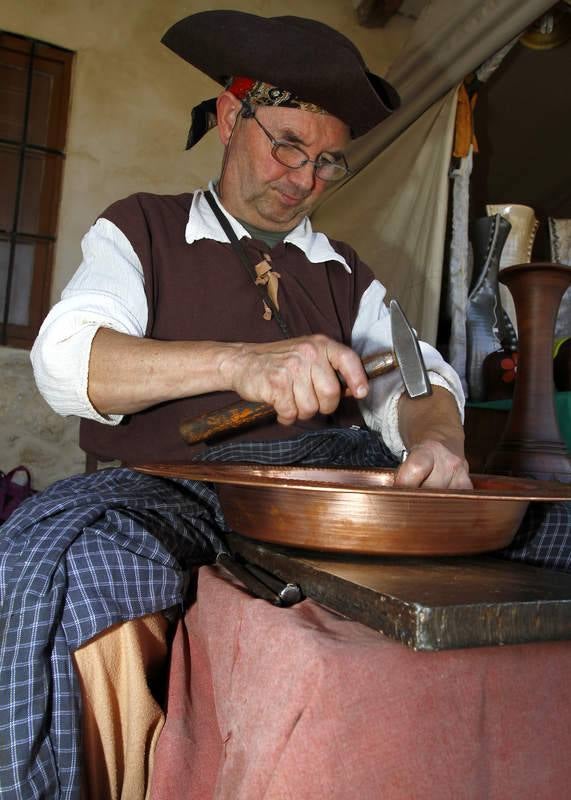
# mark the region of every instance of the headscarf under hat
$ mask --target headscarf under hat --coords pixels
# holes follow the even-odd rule
[[[327,114],[326,110],[313,103],[309,103],[297,97],[291,92],[271,85],[262,81],[247,78],[239,77],[230,80],[227,89],[245,104],[252,105],[277,106],[301,109],[316,113]],[[195,144],[212,128],[217,126],[216,97],[199,104],[193,108],[190,128],[187,141],[186,149],[190,149]]]

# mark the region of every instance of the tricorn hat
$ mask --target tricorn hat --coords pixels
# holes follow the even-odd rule
[[[223,86],[231,79],[239,76],[260,80],[289,91],[344,121],[349,127],[354,138],[363,135],[392,113],[400,104],[400,98],[395,89],[382,78],[368,71],[359,51],[348,38],[332,28],[315,20],[291,16],[267,18],[239,11],[219,10],[196,13],[181,20],[168,29],[161,41],[175,53]]]

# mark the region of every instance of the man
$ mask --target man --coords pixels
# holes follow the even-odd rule
[[[266,19],[238,12],[220,11],[193,15],[170,28],[163,40],[172,50],[227,87],[216,99],[194,109],[190,146],[216,122],[225,153],[220,174],[210,191],[172,197],[136,195],[111,206],[83,239],[84,262],[43,325],[31,356],[39,389],[58,412],[82,416],[81,444],[100,458],[118,458],[127,463],[182,461],[192,459],[372,465],[395,464],[405,448],[410,454],[397,473],[400,486],[470,487],[463,447],[462,394],[457,376],[433,348],[422,345],[434,392],[430,398],[409,400],[396,370],[369,385],[359,357],[392,346],[383,288],[350,247],[312,231],[308,215],[330,181],[348,175],[344,152],[350,140],[381,122],[399,104],[396,92],[380,78],[368,73],[359,53],[345,37],[320,23],[293,17]],[[151,642],[165,643],[164,609],[183,605],[190,565],[212,561],[224,547],[222,515],[212,488],[189,481],[162,481],[121,468],[59,482],[17,512],[3,531],[5,641],[2,680],[18,689],[1,702],[1,725],[12,743],[0,765],[1,788],[9,797],[76,797],[79,789],[79,687],[82,693],[84,747],[89,754],[83,793],[98,797],[143,797],[149,746],[160,731],[160,711],[146,684],[145,670],[153,661]],[[180,420],[224,406],[238,397],[272,404],[278,421],[229,438],[216,447],[189,447],[177,432]],[[116,664],[118,650],[139,652],[138,665],[125,667],[125,686],[97,684],[98,676]],[[142,717],[132,738],[116,729],[135,701]],[[223,227],[229,224],[255,270],[252,281]],[[139,680],[137,700],[124,701]]]
[[[318,259],[332,259],[358,274],[335,291],[356,292],[353,303],[364,302],[346,323],[354,326],[350,333],[320,321],[289,319],[295,312],[285,295],[280,307],[291,329],[291,337],[283,342],[274,321],[261,321],[255,309],[240,314],[242,303],[259,303],[231,248],[202,247],[204,240],[228,241],[200,193],[175,201],[140,195],[109,208],[84,241],[84,264],[44,326],[33,353],[38,385],[57,411],[69,414],[71,397],[81,398],[74,412],[101,422],[124,423],[118,430],[83,424],[82,443],[100,456],[128,460],[183,460],[192,455],[179,439],[174,422],[163,435],[176,438],[176,444],[156,441],[157,405],[177,401],[178,419],[227,404],[237,398],[222,394],[231,391],[246,399],[266,401],[275,406],[279,423],[289,425],[336,411],[341,392],[336,370],[343,376],[353,396],[363,400],[369,389],[358,355],[340,344],[351,345],[362,353],[372,347],[390,349],[382,288],[352,253],[313,235],[307,216],[332,179],[347,175],[343,153],[355,128],[362,134],[389,114],[398,101],[395,91],[374,75],[376,92],[357,51],[339,34],[315,22],[292,18],[265,20],[237,12],[205,12],[179,22],[164,37],[165,44],[211,76],[223,81],[239,77],[217,100],[218,131],[226,152],[215,195],[242,237],[249,225],[255,240],[269,234],[277,245],[284,236],[286,255],[294,248],[324,250],[301,264],[310,281],[311,265]],[[412,452],[399,474],[399,482],[417,485],[468,486],[459,408],[461,395],[456,377],[435,351],[425,350],[434,381],[444,387],[424,402],[399,400],[399,429],[391,429],[382,419],[389,395],[403,395],[397,374],[379,383],[374,405],[384,436],[399,454],[405,446]],[[171,254],[157,253],[157,215],[177,212],[187,229],[179,234],[205,260],[215,251],[218,259],[194,283],[222,279],[231,284],[202,292],[208,303],[207,311],[199,316],[195,299],[200,289],[188,278],[175,289]],[[188,294],[182,313],[197,320],[169,327],[156,317],[150,285],[163,296],[169,290],[180,307],[181,289]],[[292,305],[302,302],[284,274],[279,276],[277,297],[290,293]],[[198,119],[206,103],[195,111],[192,144],[211,122]],[[258,70],[270,72],[271,85],[242,79]],[[256,431],[255,438],[294,436],[294,431],[274,430]],[[287,98],[292,86],[311,96]],[[331,47],[339,49],[343,57],[331,64]],[[262,244],[252,258],[262,262],[266,248]],[[229,278],[217,264],[230,259]],[[85,311],[97,292],[97,306],[90,314]],[[340,77],[344,73],[347,95],[340,95]],[[110,301],[102,306],[100,280]],[[78,376],[83,385],[70,388],[71,376]],[[123,418],[153,408],[144,418]],[[285,80],[287,92],[275,88],[277,80]],[[172,343],[183,328],[185,342]],[[268,58],[270,51],[278,56],[270,68]],[[288,165],[290,157],[298,158],[298,168]],[[226,320],[229,300],[237,302]],[[83,337],[80,357],[74,342]],[[282,249],[278,268],[284,270]]]

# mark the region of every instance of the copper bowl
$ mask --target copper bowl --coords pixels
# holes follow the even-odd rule
[[[150,474],[207,481],[216,483],[227,524],[236,532],[265,542],[312,550],[383,555],[464,555],[496,550],[508,545],[517,531],[530,501],[571,500],[571,486],[558,483],[488,475],[472,475],[473,490],[406,489],[394,487],[395,469],[353,469],[196,463],[187,465],[146,465],[133,468]]]

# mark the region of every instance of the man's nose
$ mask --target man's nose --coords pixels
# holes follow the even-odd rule
[[[316,181],[316,177],[314,165],[310,162],[297,169],[291,170],[290,169],[288,177],[291,183],[295,185],[298,188],[306,192],[310,191],[314,188]]]

